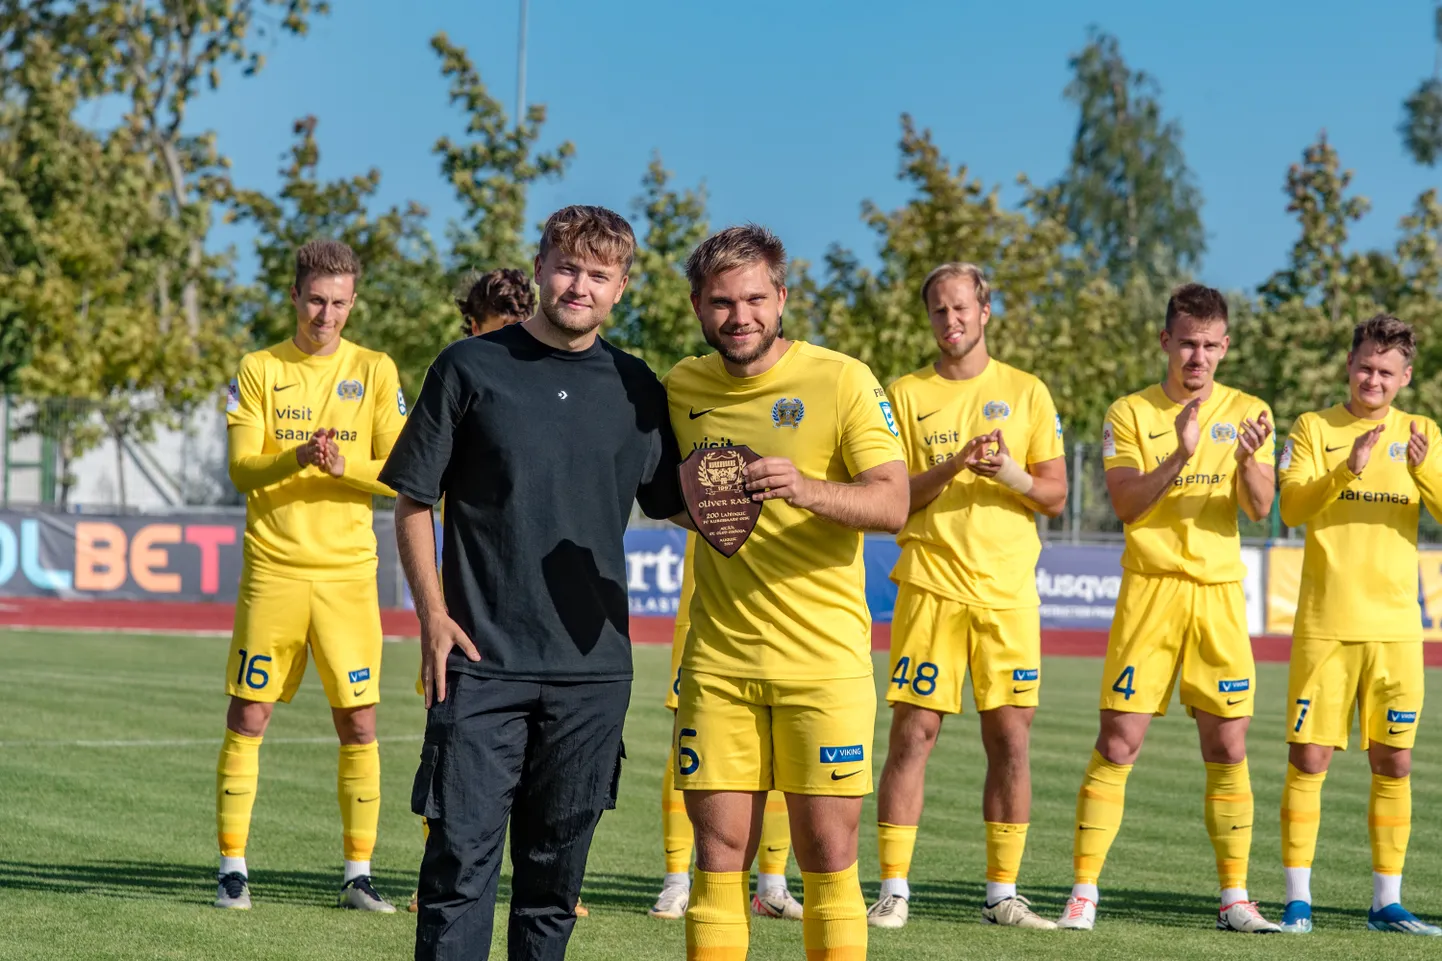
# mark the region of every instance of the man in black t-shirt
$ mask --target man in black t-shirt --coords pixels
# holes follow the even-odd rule
[[[506,823],[511,820],[513,876],[508,941],[511,960],[546,961],[564,957],[592,835],[603,810],[613,807],[624,749],[620,739],[632,680],[623,536],[633,501],[652,517],[667,518],[683,511],[677,475],[678,456],[663,388],[645,363],[609,345],[596,334],[625,289],[635,241],[628,222],[603,207],[567,207],[547,220],[535,265],[541,309],[524,323],[451,344],[436,358],[380,478],[397,492],[397,539],[422,629],[422,674],[428,710],[427,729],[411,804],[432,826],[420,872],[417,960],[488,957]],[[437,578],[431,508],[446,497],[441,575]]]

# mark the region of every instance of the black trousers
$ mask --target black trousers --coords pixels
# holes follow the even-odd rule
[[[413,787],[412,810],[428,819],[430,832],[420,871],[415,961],[482,961],[489,958],[502,851],[508,819],[511,827],[512,894],[508,930],[509,961],[560,961],[565,955],[592,837],[602,812],[614,807],[624,749],[621,738],[632,682],[547,683],[486,678],[447,672],[447,699],[429,709],[420,766]]]

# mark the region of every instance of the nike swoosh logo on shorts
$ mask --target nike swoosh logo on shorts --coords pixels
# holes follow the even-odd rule
[[[1035,687],[1022,688],[1014,687],[1012,693],[1017,694],[1027,693],[1035,689]]]
[[[834,771],[830,774],[833,781],[837,781],[849,778],[861,773],[860,769],[844,774],[839,774]]]
[[[1227,706],[1233,706],[1242,702],[1246,700],[1246,697],[1236,698],[1237,699],[1227,698]]]
[[[1403,733],[1407,733],[1408,729],[1398,730],[1394,728],[1389,727],[1388,732],[1389,735],[1397,735]]]

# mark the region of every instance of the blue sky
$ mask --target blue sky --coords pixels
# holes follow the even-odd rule
[[[906,199],[896,175],[899,116],[904,110],[931,129],[945,154],[1011,198],[1018,172],[1045,183],[1061,173],[1074,127],[1075,113],[1063,99],[1068,55],[1083,46],[1089,24],[1117,34],[1128,62],[1157,78],[1168,115],[1182,122],[1186,155],[1204,195],[1208,248],[1201,279],[1228,288],[1255,286],[1281,264],[1296,233],[1281,190],[1287,168],[1324,127],[1374,210],[1353,234],[1360,246],[1389,245],[1414,198],[1442,176],[1405,158],[1395,131],[1404,98],[1433,65],[1428,0],[1182,3],[1042,0],[1011,4],[930,0],[733,0],[724,4],[651,0],[530,0],[527,96],[550,109],[543,145],[571,139],[578,152],[564,179],[531,192],[532,221],[565,202],[601,203],[629,213],[647,162],[658,150],[680,185],[706,184],[713,226],[753,219],[774,227],[796,256],[816,262],[832,241],[869,255],[875,243],[858,216],[864,198],[892,208]],[[463,132],[461,115],[450,106],[428,39],[440,29],[469,49],[493,94],[511,109],[515,97],[518,0],[337,0],[332,16],[316,22],[309,37],[270,45],[266,69],[256,78],[231,77],[192,109],[194,126],[213,128],[240,184],[273,189],[295,117],[318,115],[323,175],[331,178],[380,167],[384,202],[419,201],[431,208],[438,234],[457,207],[430,151],[439,134]]]

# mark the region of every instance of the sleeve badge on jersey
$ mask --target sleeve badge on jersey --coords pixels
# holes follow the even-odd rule
[[[1291,465],[1293,454],[1293,440],[1289,437],[1284,445],[1280,456],[1278,460],[1278,468],[1283,470],[1288,469]]]
[[[398,411],[401,416],[407,416],[407,407],[402,388],[398,387],[396,393],[396,400]]]
[[[337,384],[336,391],[338,397],[344,400],[360,400],[364,395],[364,386],[360,381],[351,379],[341,381]]]
[[[782,397],[775,402],[772,409],[772,417],[775,428],[790,427],[794,429],[798,427],[805,414],[805,407],[800,398],[789,398]]]
[[[1063,430],[1062,421],[1058,413],[1055,417],[1055,435],[1060,440],[1063,436]]]
[[[1116,445],[1113,425],[1109,422],[1104,422],[1102,430],[1102,447],[1104,457],[1112,457],[1116,456]]]
[[[226,413],[233,413],[239,410],[240,406],[240,392],[238,384],[238,378],[232,377],[229,382],[226,390],[225,409]]]
[[[892,407],[889,401],[882,401],[879,405],[884,417],[886,425],[893,435],[899,437],[899,431],[895,422]]]

